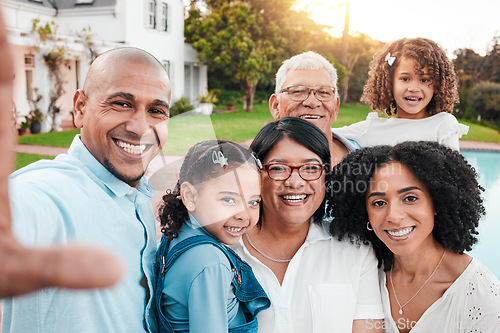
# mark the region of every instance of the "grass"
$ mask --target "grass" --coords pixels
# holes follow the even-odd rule
[[[254,112],[249,113],[240,109],[235,112],[219,112],[210,116],[194,115],[185,115],[174,117],[170,120],[168,141],[161,154],[170,155],[183,155],[195,143],[202,140],[218,138],[238,142],[242,142],[252,139],[265,123],[272,121],[267,104],[254,104]],[[80,130],[73,130],[62,132],[53,132],[19,137],[18,142],[22,144],[47,145],[48,146],[69,147],[74,137]],[[340,113],[334,127],[340,127],[365,119],[369,111],[369,106],[356,104],[345,104],[340,106]],[[500,143],[500,135],[497,130],[463,120],[459,121],[464,124],[470,126],[469,133],[461,138],[464,140],[495,142]],[[18,155],[18,160],[23,160],[19,165],[30,158],[41,155],[22,156]]]
[[[21,153],[17,153],[16,156],[16,170],[25,166],[41,159],[54,159],[55,156],[41,155],[33,154]]]
[[[171,119],[169,125],[169,136],[165,147],[162,153],[168,155],[183,155],[195,143],[202,140],[218,138],[237,142],[241,142],[252,139],[266,122],[273,121],[268,108],[267,104],[256,104],[254,107],[254,112],[250,113],[240,110],[236,112],[226,113],[227,112],[217,113],[210,116],[195,115],[193,116],[178,116]]]
[[[74,137],[80,131],[77,129],[73,130],[60,132],[50,132],[39,134],[34,135],[22,136],[18,137],[18,143],[23,144],[27,144],[47,146],[64,147],[69,147]]]

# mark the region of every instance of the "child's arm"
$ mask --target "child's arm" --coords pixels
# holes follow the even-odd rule
[[[189,294],[188,307],[189,305],[189,329],[190,333],[197,332],[203,333],[208,332],[227,332],[229,319],[228,314],[232,308],[239,305],[236,298],[230,299],[232,274],[229,268],[222,264],[218,264],[205,268],[192,282]]]

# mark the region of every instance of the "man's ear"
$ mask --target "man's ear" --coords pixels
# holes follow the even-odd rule
[[[189,212],[193,212],[196,208],[197,188],[196,190],[195,186],[188,182],[183,182],[180,188],[180,193],[182,202]]]
[[[270,98],[269,99],[269,106],[270,112],[275,121],[276,120],[280,119],[279,110],[279,101],[276,94],[272,94]]]
[[[85,114],[85,110],[87,99],[83,90],[79,89],[75,92],[75,93],[73,97],[73,104],[74,120],[74,124],[77,128],[81,129],[83,126],[83,119]]]

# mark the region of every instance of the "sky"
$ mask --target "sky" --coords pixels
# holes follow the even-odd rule
[[[380,41],[389,42],[401,38],[425,37],[434,40],[444,48],[451,58],[455,50],[461,48],[469,48],[484,56],[489,50],[494,36],[500,36],[500,0],[476,0],[472,1],[456,0],[420,0],[416,1],[398,0],[350,0],[350,33],[360,32]],[[333,35],[340,36],[344,27],[345,6],[341,6],[346,0],[300,0],[297,8],[307,7],[311,14],[311,18],[320,24],[331,26]]]

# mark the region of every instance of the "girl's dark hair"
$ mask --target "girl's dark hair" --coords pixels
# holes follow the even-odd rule
[[[188,212],[181,199],[180,194],[180,188],[183,182],[188,182],[195,186],[199,185],[206,181],[214,179],[241,166],[246,163],[254,165],[257,171],[261,171],[257,165],[260,164],[249,150],[233,142],[221,140],[208,140],[197,143],[189,149],[185,157],[179,173],[179,180],[173,190],[167,190],[163,197],[163,201],[159,209],[159,216],[162,228],[161,231],[170,240],[177,237],[180,229],[185,222],[189,217]],[[219,153],[221,152],[227,164],[217,162],[220,158]]]
[[[284,117],[274,122],[266,124],[258,133],[250,146],[251,150],[255,152],[256,156],[259,160],[264,161],[271,150],[281,141],[285,138],[289,138],[308,149],[312,152],[319,156],[325,166],[325,178],[326,184],[330,184],[330,168],[331,158],[328,140],[324,134],[319,128],[307,121],[296,117]],[[319,208],[313,215],[315,222],[320,223],[324,216],[325,208],[326,196]],[[261,216],[257,225],[260,227],[262,222],[262,204],[260,217]]]
[[[423,38],[419,38],[407,39],[403,38],[389,44],[377,52],[370,63],[368,77],[363,93],[360,100],[371,105],[371,110],[383,111],[389,116],[396,113],[396,104],[393,94],[393,83],[394,73],[402,58],[411,59],[415,61],[417,71],[422,71],[427,64],[434,89],[433,96],[426,109],[429,115],[444,112],[452,113],[454,105],[459,102],[458,89],[458,79],[452,62],[447,56],[445,52],[438,44],[431,40]],[[391,57],[396,57],[394,62],[391,66],[385,59],[389,52]]]
[[[385,244],[371,231],[367,230],[368,215],[366,208],[366,192],[369,188],[371,179],[376,169],[390,162],[398,162],[407,167],[413,174],[428,190],[436,213],[434,220],[433,238],[445,248],[461,254],[465,251],[470,251],[476,242],[478,222],[485,213],[481,192],[485,190],[478,184],[476,171],[459,152],[434,142],[404,142],[393,147],[387,146],[380,146],[365,148],[352,152],[339,164],[333,170],[334,180],[332,195],[331,213],[334,218],[330,226],[330,232],[340,240],[347,236],[353,243],[372,244],[379,263],[387,272],[393,265],[393,254]]]

